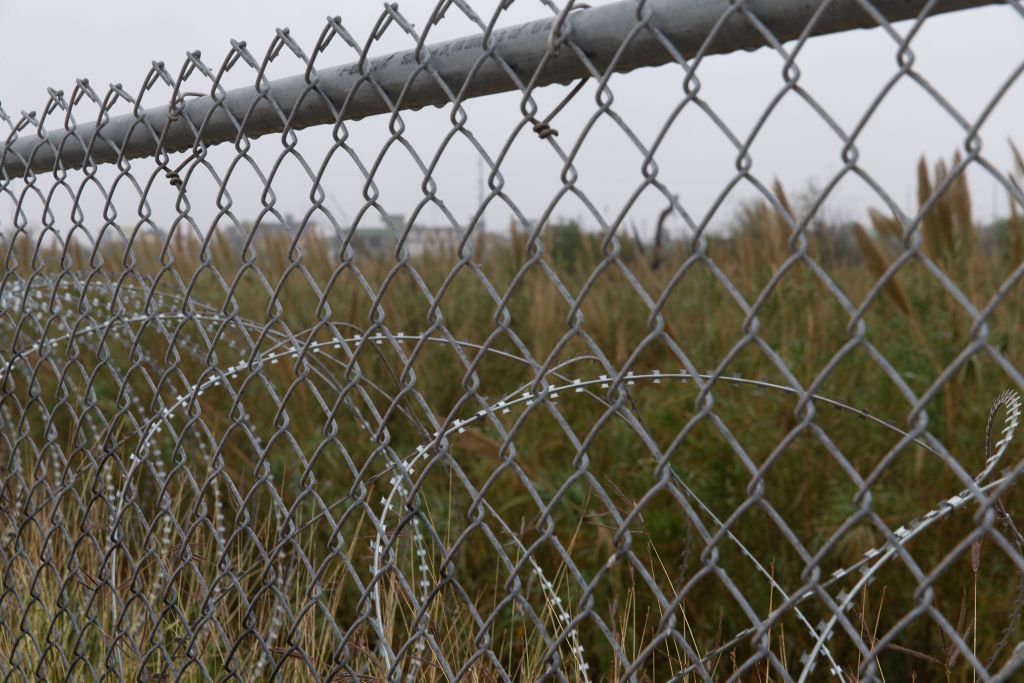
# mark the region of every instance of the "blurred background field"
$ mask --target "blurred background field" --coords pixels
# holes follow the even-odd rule
[[[155,677],[192,659],[226,675],[253,663],[289,677],[356,661],[369,678],[384,676],[366,615],[379,608],[396,635],[417,630],[416,591],[396,570],[420,571],[411,519],[429,521],[424,573],[437,588],[430,604],[430,645],[414,653],[423,680],[445,679],[438,651],[481,681],[498,677],[489,659],[468,659],[482,642],[523,681],[544,674],[555,651],[570,679],[615,680],[614,645],[631,659],[650,647],[640,680],[661,680],[685,672],[694,652],[724,680],[754,651],[751,636],[729,643],[752,624],[747,607],[763,617],[808,580],[808,557],[819,553],[822,579],[885,542],[879,522],[894,530],[961,490],[985,463],[985,421],[999,392],[1020,385],[1007,366],[1022,367],[1024,228],[1018,203],[1008,198],[1006,218],[979,225],[959,157],[917,168],[921,216],[913,233],[880,206],[867,225],[821,218],[810,192],[791,196],[777,183],[770,198],[744,203],[728,228],[700,237],[660,228],[643,237],[623,223],[613,237],[564,219],[399,250],[392,237],[375,247],[318,230],[288,234],[248,224],[241,240],[217,229],[202,243],[179,224],[165,244],[141,226],[97,243],[38,246],[40,233],[24,230],[5,237],[2,325],[20,352],[6,360],[3,442],[4,588],[0,608],[22,622],[0,626],[0,656],[53,676],[112,667],[97,657],[115,631],[148,656],[130,665]],[[913,563],[895,558],[861,594],[827,647],[846,675],[854,677],[862,657],[843,628],[871,643],[912,615],[877,661],[887,680],[968,680],[974,668],[932,615],[916,612],[918,579],[941,566],[930,599],[981,661],[1003,662],[1023,635],[1021,571],[991,539],[961,547],[978,521],[970,504],[907,545]],[[409,458],[423,445],[452,454],[456,468],[428,456],[412,477],[415,502],[382,509],[396,457]],[[620,375],[622,385],[567,392],[503,413],[496,402],[544,386],[534,364],[555,384]],[[791,611],[763,635],[781,662],[797,661],[813,642]],[[813,400],[813,421],[797,395],[746,384],[743,379],[813,390],[888,423]],[[552,645],[531,620],[558,622],[555,596],[578,623],[575,637]],[[374,538],[384,522],[401,526],[391,569],[372,567]],[[922,445],[897,447],[914,426],[958,459],[964,471],[956,473]],[[1012,539],[1022,511],[1019,492],[1011,487],[997,525]],[[715,375],[715,382],[674,379],[625,383],[628,371]],[[441,440],[437,428],[482,411],[490,415]],[[812,625],[831,613],[819,595],[802,605]],[[76,604],[94,616],[84,629],[61,617]],[[526,546],[553,587],[542,589],[521,548]],[[204,638],[182,640],[180,624],[198,621]],[[906,392],[928,397],[915,424]],[[615,411],[623,405],[645,427],[642,435]],[[383,604],[369,605],[363,590],[375,581]],[[479,523],[492,512],[505,520],[506,532]],[[763,661],[749,680],[778,680]],[[679,629],[685,640],[661,638],[667,623]],[[869,498],[858,495],[863,480],[875,474]],[[708,543],[726,519],[732,534]],[[740,548],[758,557],[775,588]],[[1016,464],[1022,451],[1013,443],[1006,462]],[[305,593],[315,576],[327,591]],[[115,508],[96,494],[117,491]],[[201,610],[215,596],[215,620]]]

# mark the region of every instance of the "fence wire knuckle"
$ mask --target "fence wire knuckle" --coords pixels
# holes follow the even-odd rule
[[[365,26],[327,16],[308,43],[285,27],[268,36],[265,52],[225,36],[223,58],[188,51],[178,69],[154,60],[139,83],[45,88],[39,110],[0,109],[0,527],[0,676],[5,680],[627,681],[1014,680],[1024,666],[1024,502],[1020,501],[1024,244],[1024,158],[1012,140],[1006,168],[986,127],[1012,99],[1024,62],[1003,64],[969,103],[951,95],[922,42],[933,24],[981,12],[1024,27],[1019,0],[778,0],[613,0],[605,3],[439,0],[417,7],[386,2]],[[904,203],[872,163],[875,123],[909,86],[956,133],[952,160],[917,167],[916,196]],[[833,137],[830,173],[799,198],[767,174],[765,140],[795,106]],[[890,57],[889,69],[850,116],[822,94],[814,62],[837,33]],[[742,75],[717,68],[746,50],[776,68],[770,95],[728,112],[721,93],[745,87]],[[712,193],[702,204],[677,172],[686,134],[717,138],[722,158],[705,160]],[[854,182],[871,198],[862,223],[829,218],[833,196]],[[1004,196],[992,225],[981,225],[967,185],[982,176]]]

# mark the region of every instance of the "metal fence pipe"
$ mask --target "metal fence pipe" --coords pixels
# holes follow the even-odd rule
[[[189,121],[202,124],[201,139],[206,146],[233,140],[241,134],[256,137],[285,130],[285,123],[273,104],[254,85],[228,91],[221,101],[208,95],[187,100],[175,116],[166,106],[112,118],[98,129],[96,124],[79,125],[74,138],[65,129],[18,138],[0,150],[4,177],[22,177],[28,168],[35,173],[82,166],[87,156],[86,144],[96,138],[90,157],[95,164],[153,155],[159,146],[154,131],[164,131],[162,149],[171,152],[186,150],[198,143]],[[430,65],[456,93],[469,81],[463,96],[471,98],[513,90],[516,86],[496,59],[486,59],[481,35],[432,44],[418,59],[414,49],[365,60],[362,73],[358,63],[321,70],[318,86],[337,108],[348,100],[341,117],[349,121],[389,112],[391,107],[363,78],[368,71],[393,102],[404,89],[403,110],[449,104],[450,97],[420,66],[428,53]],[[728,0],[647,0],[643,8],[652,24],[686,57],[697,52],[733,4]],[[625,0],[573,13],[570,19],[573,40],[596,66],[606,69],[639,20],[636,0]],[[549,38],[556,16],[496,31],[491,35],[494,52],[528,81],[549,51]],[[281,110],[292,115],[291,129],[335,122],[334,114],[320,96],[308,93],[309,85],[304,74],[271,81],[266,92]],[[781,42],[798,38],[822,3],[805,0],[757,0],[746,5]],[[764,47],[765,38],[743,13],[735,12],[725,20],[706,51],[709,55]],[[810,29],[816,36],[878,25],[856,0],[838,0],[830,4]],[[616,62],[616,72],[667,63],[672,58],[650,29],[638,32]],[[585,66],[571,50],[562,50],[549,59],[535,79],[538,85],[564,84],[588,74]],[[874,5],[890,22],[916,17],[928,3],[922,0],[875,0]],[[944,0],[929,10],[938,13],[991,4],[996,0]],[[235,121],[245,121],[241,131]]]

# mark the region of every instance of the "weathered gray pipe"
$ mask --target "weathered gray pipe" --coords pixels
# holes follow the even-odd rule
[[[210,96],[191,98],[182,106],[186,114],[170,122],[162,147],[170,153],[191,148],[197,138],[184,117],[203,124],[200,137],[209,145],[236,139],[239,133],[233,120],[246,119],[244,134],[253,137],[281,131],[285,126],[271,104],[259,98],[254,86],[229,91],[219,108]],[[637,0],[622,1],[570,14],[571,37],[598,68],[605,70],[637,22]],[[685,57],[697,53],[731,4],[728,0],[646,0],[652,22]],[[95,164],[117,161],[119,149],[126,159],[153,155],[158,146],[149,127],[162,132],[169,118],[166,106],[145,110],[140,117],[125,115],[110,119],[100,131],[105,141],[98,141],[91,154]],[[450,99],[429,74],[421,71],[412,84],[407,83],[417,66],[413,49],[367,60],[374,79],[394,101],[405,88],[402,109],[446,105]],[[0,152],[5,177],[23,176],[27,165],[36,173],[55,169],[58,153],[65,168],[81,167],[86,154],[82,144],[61,129],[48,134],[48,140],[29,134]],[[547,51],[554,16],[494,32],[495,51],[528,83]],[[356,119],[391,111],[369,82],[363,82],[356,64],[321,69],[319,87],[338,108],[351,96],[341,118]],[[823,0],[747,0],[746,6],[781,42],[800,37]],[[302,98],[308,87],[303,74],[271,82],[269,93],[285,113],[292,112],[293,129],[335,122],[329,107],[313,92]],[[429,45],[430,65],[440,74],[453,92],[459,92],[483,53],[480,35]],[[726,19],[706,52],[712,54],[756,49],[765,45],[764,36],[739,12]],[[854,0],[834,0],[811,29],[815,35],[878,25]],[[663,64],[672,59],[650,30],[639,31],[618,61],[616,72]],[[474,97],[513,90],[514,84],[494,60],[487,60],[473,75],[464,95]],[[536,84],[568,83],[587,74],[584,66],[571,50],[562,48],[545,66]],[[872,0],[876,9],[891,22],[915,17],[927,3],[923,0]],[[932,10],[932,14],[996,3],[1000,0],[940,0]],[[76,136],[88,142],[97,132],[95,124],[79,125]]]

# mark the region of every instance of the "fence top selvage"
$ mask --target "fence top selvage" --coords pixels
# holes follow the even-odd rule
[[[271,81],[265,80],[260,68],[255,85],[226,91],[184,99],[179,78],[171,106],[136,108],[136,113],[110,117],[101,111],[99,122],[65,126],[46,132],[43,121],[35,123],[35,134],[18,136],[16,129],[0,149],[0,182],[36,173],[183,151],[191,148],[364,117],[431,106],[513,90],[529,92],[536,87],[667,63],[681,58],[754,49],[799,38],[875,26],[917,16],[926,8],[933,14],[995,3],[999,0],[944,0],[931,7],[923,0],[873,0],[878,14],[870,14],[855,0],[815,3],[798,0],[754,0],[741,7],[727,0],[624,0],[574,12],[560,26],[556,16],[490,32],[471,36],[324,69]],[[571,37],[572,49],[552,49],[554,32]],[[62,118],[59,111],[50,110],[52,119]]]

